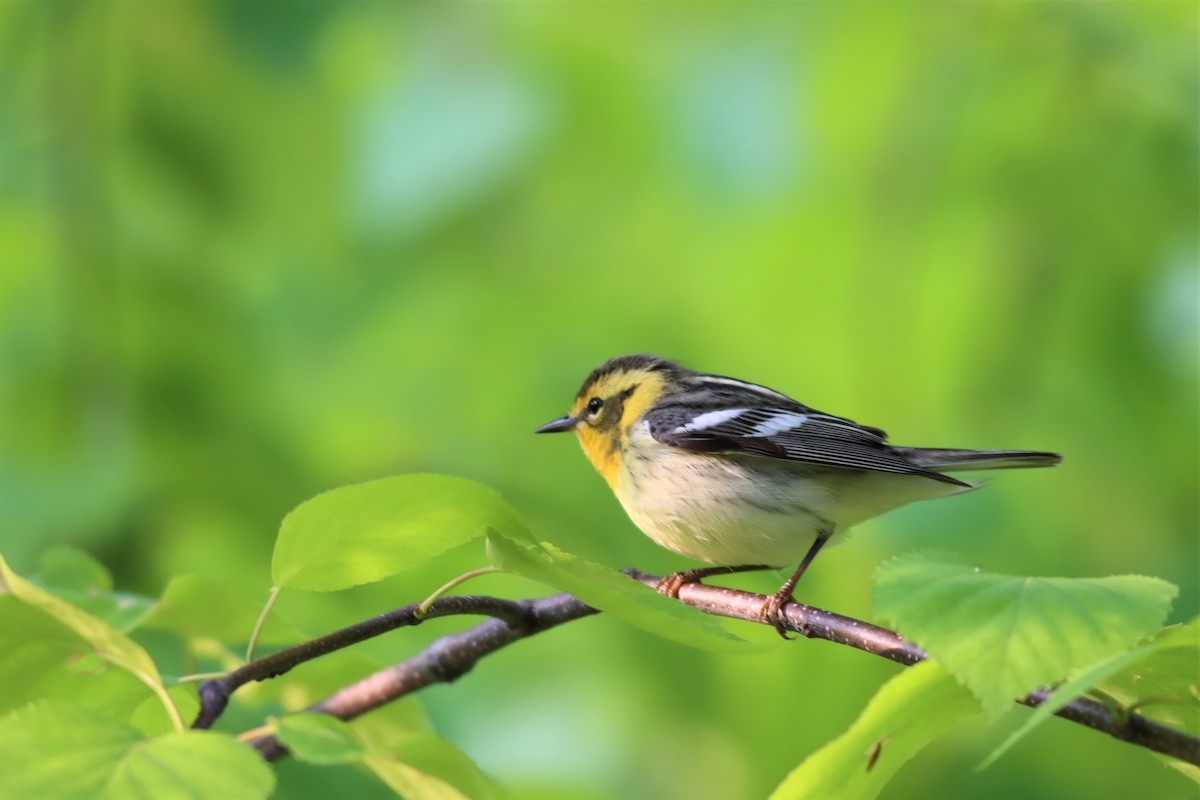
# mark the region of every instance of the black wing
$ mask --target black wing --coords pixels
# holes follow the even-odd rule
[[[698,412],[694,407],[670,406],[652,410],[645,417],[652,437],[665,445],[702,453],[739,453],[841,468],[907,474],[917,474],[941,481],[966,485],[954,478],[929,471],[908,460],[887,445],[884,431],[825,414],[803,406],[780,403],[776,406],[719,408]]]

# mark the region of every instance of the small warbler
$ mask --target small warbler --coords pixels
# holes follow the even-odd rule
[[[786,637],[782,611],[800,577],[827,541],[852,525],[914,501],[956,494],[979,486],[944,474],[952,471],[1053,466],[1062,458],[1050,452],[899,447],[887,444],[885,431],[817,411],[764,386],[728,377],[697,372],[658,356],[635,354],[612,359],[598,366],[585,380],[568,414],[539,427],[537,433],[574,431],[590,461],[603,476],[634,523],[655,542],[679,554],[710,564],[732,565],[678,571],[660,581],[658,591],[675,598],[683,585],[712,575],[778,568],[800,562],[794,573],[765,603],[759,616]]]

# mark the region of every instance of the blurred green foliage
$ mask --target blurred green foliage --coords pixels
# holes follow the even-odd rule
[[[156,594],[174,574],[196,573],[266,590],[274,531],[289,508],[329,487],[410,471],[459,473],[499,488],[544,539],[604,564],[668,571],[681,562],[639,535],[569,440],[531,437],[533,427],[562,413],[590,367],[611,355],[643,349],[776,387],[820,408],[885,427],[900,444],[1058,449],[1062,468],[998,476],[983,493],[903,510],[868,524],[805,577],[800,599],[854,615],[867,615],[870,573],[887,556],[918,547],[947,548],[1000,573],[1079,576],[1143,572],[1181,585],[1173,621],[1194,617],[1200,602],[1197,304],[1198,9],[1190,3],[508,4],[78,2],[0,3],[0,551],[27,574],[41,552],[63,542],[86,547],[114,570],[117,587]],[[422,698],[435,727],[522,797],[762,797],[808,754],[842,731],[896,666],[843,649],[803,641],[747,657],[693,652],[599,617],[530,641]],[[985,773],[971,769],[1007,730],[978,727],[919,756],[883,795],[1185,797],[1189,784],[1141,752],[1052,721]],[[481,547],[458,551],[405,578],[345,594],[283,597],[315,633],[420,598],[452,575],[485,562]],[[380,660],[397,660],[448,628],[429,625],[362,648]],[[281,768],[281,797],[319,797],[329,786],[295,763]],[[535,593],[535,584],[492,576],[477,591]],[[771,578],[747,576],[742,584],[767,590]]]

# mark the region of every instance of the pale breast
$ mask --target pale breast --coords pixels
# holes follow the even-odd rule
[[[835,504],[840,476],[829,477],[828,470],[756,459],[694,453],[665,446],[650,439],[647,431],[638,436],[636,428],[618,480],[617,494],[631,519],[642,531],[659,544],[678,553],[707,563],[734,564],[762,563],[783,566],[799,561],[820,529],[832,526],[826,514]]]
[[[821,529],[837,536],[852,525],[915,501],[957,493],[970,488],[933,480],[924,476],[843,469],[748,455],[695,453],[656,442],[644,424],[634,427],[613,488],[633,522],[654,541],[675,552],[702,561],[727,565],[758,563],[783,566],[799,563]]]

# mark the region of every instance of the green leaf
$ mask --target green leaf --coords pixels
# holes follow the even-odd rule
[[[184,796],[194,800],[251,800],[268,797],[274,783],[273,774],[255,751],[227,735],[204,731],[173,732],[159,738],[145,739],[135,727],[102,715],[64,704],[43,704],[11,713],[0,719],[0,796],[8,798],[54,798],[60,800],[107,798],[114,800],[153,800]]]
[[[113,592],[99,595],[88,592],[58,589],[51,589],[52,593],[71,605],[100,620],[121,633],[127,633],[140,625],[146,616],[154,607],[154,600],[143,596],[120,592]]]
[[[112,591],[113,586],[111,575],[105,567],[89,555],[78,549],[67,546],[58,546],[46,551],[41,558],[38,579],[43,585],[86,592],[104,593]]]
[[[114,592],[111,576],[105,567],[82,551],[62,545],[47,551],[41,559],[41,567],[36,583],[76,607],[104,621],[119,631],[127,632],[137,625],[153,605],[153,600],[138,595]]]
[[[419,704],[407,698],[399,703],[390,703],[368,715],[354,719],[352,726],[359,739],[369,747],[369,753],[364,763],[386,783],[407,798],[455,798],[464,796],[476,800],[488,800],[499,795],[489,781],[470,758],[449,743],[435,736]]]
[[[1197,784],[1200,784],[1200,768],[1192,764],[1175,759],[1155,754],[1169,767],[1174,769]]]
[[[133,674],[158,696],[180,728],[182,723],[175,708],[171,702],[156,666],[146,651],[130,639],[103,622],[15,574],[0,556],[0,596],[11,595],[27,606],[46,615],[78,637],[81,644],[107,661]],[[61,628],[56,632],[47,631],[44,637],[33,634],[38,638],[61,639]]]
[[[422,566],[437,555],[484,535],[489,528],[519,535],[527,529],[516,512],[495,490],[465,478],[435,475],[404,475],[332,490],[304,502],[283,520],[271,564],[276,586],[328,592],[375,581]]]
[[[0,798],[54,798],[58,800],[93,800],[100,795],[113,769],[126,752],[141,740],[141,734],[131,726],[105,716],[73,706],[45,704],[16,711],[0,719]]]
[[[175,731],[170,718],[156,697],[147,697],[132,713],[129,718],[129,723],[147,737],[162,735]],[[173,685],[168,691],[182,718],[186,720],[194,719],[200,706],[196,683]]]
[[[371,750],[388,748],[397,743],[416,736],[432,734],[433,730],[423,708],[415,697],[409,696],[389,703],[365,715],[355,718],[351,724],[357,737]]]
[[[725,651],[744,648],[749,643],[725,630],[720,619],[689,608],[659,594],[654,590],[617,572],[562,551],[549,544],[513,540],[491,530],[487,543],[489,557],[494,565],[506,571],[532,579],[569,593],[586,603],[641,629],[680,643],[712,650]]]
[[[226,580],[194,575],[185,575],[172,578],[154,608],[141,623],[141,627],[170,630],[187,638],[212,638],[227,644],[247,641],[252,631],[263,603],[262,596]],[[277,611],[269,616],[259,637],[259,642],[271,644],[288,644],[304,638]]]
[[[409,766],[390,754],[382,753],[369,756],[364,762],[368,768],[398,795],[406,800],[472,800],[469,796],[464,794],[447,781],[424,773],[414,767]]]
[[[373,751],[365,760],[365,765],[390,787],[407,800],[489,800],[497,795],[487,779],[467,756],[452,745],[434,736],[422,735],[411,737],[382,751]]]
[[[811,755],[785,779],[772,795],[772,800],[822,800],[835,797],[841,800],[867,800],[875,797],[902,766],[930,743],[967,719],[979,713],[979,704],[940,664],[927,661],[908,668],[882,686],[858,718],[846,732]]]
[[[158,677],[156,667],[146,652],[131,640],[111,628],[106,624],[39,587],[12,572],[5,561],[0,556],[0,594],[8,594],[52,618],[70,630],[108,660],[133,672],[140,672]]]
[[[1014,732],[984,760],[979,769],[988,767],[1027,734],[1063,707],[1089,690],[1111,679],[1123,685],[1105,685],[1106,693],[1117,696],[1126,707],[1143,699],[1152,698],[1172,703],[1164,708],[1179,719],[1159,720],[1196,734],[1197,717],[1200,713],[1200,702],[1189,690],[1199,678],[1197,666],[1200,662],[1200,618],[1186,625],[1172,626],[1166,629],[1152,642],[1085,669],[1050,695],[1047,700],[1035,709],[1023,726]],[[1137,688],[1128,690],[1123,686],[1127,682]]]
[[[117,717],[125,717],[151,695],[149,688],[128,672],[118,669],[96,656],[78,636],[37,609],[10,595],[0,595],[0,714],[36,701],[52,698]]]
[[[274,774],[256,751],[228,735],[209,731],[187,730],[139,742],[126,751],[108,779],[106,796],[114,800],[158,800],[180,796],[195,800],[255,800],[268,797],[274,787]]]
[[[1185,731],[1194,736],[1200,736],[1200,617],[1186,624],[1167,627],[1147,646],[1148,654],[1144,659],[1134,661],[1122,670],[1098,683],[1095,687],[1119,701],[1127,708],[1136,706],[1138,713],[1162,723]]]
[[[324,713],[300,713],[272,720],[278,737],[297,759],[315,764],[324,765],[347,763],[361,760],[366,752],[365,747],[353,729],[340,719]]]
[[[920,645],[976,694],[990,718],[1010,709],[1014,700],[1037,688],[1053,684],[1075,670],[1122,653],[1159,629],[1177,592],[1176,586],[1155,578],[1132,576],[1084,579],[1018,577],[983,572],[947,555],[918,553],[899,557],[881,566],[876,574],[873,600],[876,613]]]
[[[424,718],[414,718],[411,713],[404,713],[405,723],[397,727],[394,720],[383,725],[350,725],[328,714],[300,713],[272,720],[279,738],[297,759],[315,764],[328,765],[361,761],[388,785],[409,800],[446,800],[464,798],[483,800],[494,797],[495,793],[487,780],[468,757],[452,745],[430,734],[416,731],[424,727]]]

